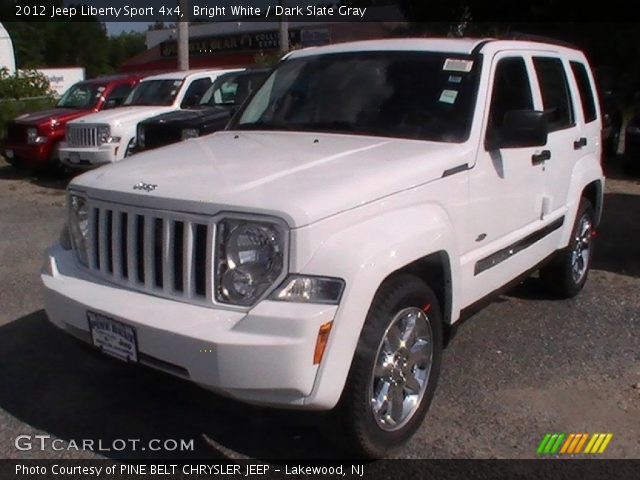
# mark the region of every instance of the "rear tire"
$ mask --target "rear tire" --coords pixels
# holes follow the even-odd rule
[[[593,255],[594,210],[588,199],[582,198],[579,205],[578,211],[568,246],[557,252],[551,262],[540,270],[540,278],[547,289],[556,296],[560,298],[571,298],[577,295],[582,289],[587,279]]]
[[[339,434],[349,450],[358,457],[377,458],[384,456],[388,451],[405,443],[421,425],[433,398],[440,369],[443,339],[442,319],[437,299],[432,290],[417,277],[407,274],[401,274],[388,279],[378,290],[366,318],[341,400],[335,411],[338,420]]]

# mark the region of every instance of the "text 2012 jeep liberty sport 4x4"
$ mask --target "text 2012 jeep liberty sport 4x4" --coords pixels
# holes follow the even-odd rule
[[[132,160],[84,174],[70,183],[68,222],[59,243],[49,249],[42,277],[46,287],[46,309],[51,322],[111,355],[157,368],[248,403],[303,409],[332,410],[356,453],[377,457],[408,439],[422,422],[434,394],[445,336],[470,306],[538,267],[545,283],[562,298],[576,295],[585,283],[591,259],[593,231],[600,218],[604,180],[599,159],[601,122],[592,74],[583,53],[565,46],[524,41],[451,39],[402,39],[348,43],[297,51],[287,56],[238,112],[225,131],[147,153]]]

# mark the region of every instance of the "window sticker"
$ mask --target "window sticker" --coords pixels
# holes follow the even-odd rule
[[[174,80],[173,85],[177,87],[181,85],[182,84],[182,80]]]
[[[471,60],[459,59],[447,58],[444,63],[443,70],[446,71],[450,71],[467,73],[471,71],[473,66],[473,61]]]
[[[461,83],[462,79],[462,77],[460,76],[456,76],[452,75],[448,77],[448,82],[457,84]]]
[[[443,90],[438,101],[449,104],[454,104],[458,95],[458,91],[454,90]]]

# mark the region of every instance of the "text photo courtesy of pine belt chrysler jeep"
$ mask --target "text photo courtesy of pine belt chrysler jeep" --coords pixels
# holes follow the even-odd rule
[[[134,152],[136,144],[136,131],[138,122],[162,113],[190,107],[199,103],[202,96],[218,76],[239,69],[225,70],[209,70],[168,73],[147,77],[141,81],[125,100],[122,107],[115,110],[95,113],[68,123],[65,132],[65,139],[60,148],[60,159],[67,167],[84,169],[91,168],[121,160]]]
[[[247,403],[311,410],[331,410],[345,444],[357,455],[379,456],[407,441],[421,424],[435,392],[444,341],[457,321],[481,300],[539,267],[542,280],[560,297],[576,296],[586,281],[592,255],[592,234],[600,219],[604,179],[600,164],[600,114],[590,67],[581,51],[553,44],[507,40],[437,39],[401,39],[347,43],[296,51],[285,58],[241,108],[224,131],[140,154],[131,160],[83,174],[72,181],[68,190],[68,223],[57,244],[49,248],[43,273],[48,317],[56,326],[116,357],[154,367]]]
[[[74,84],[62,95],[55,108],[21,115],[7,124],[6,138],[2,147],[3,154],[9,163],[18,166],[56,166],[59,160],[59,144],[64,139],[65,125],[70,121],[103,110],[115,108],[121,104],[142,76],[132,74],[102,77]]]

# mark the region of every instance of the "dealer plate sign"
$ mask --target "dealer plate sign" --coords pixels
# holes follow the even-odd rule
[[[87,316],[91,333],[93,344],[104,352],[125,361],[138,362],[138,357],[136,331],[130,326],[101,314],[93,312],[87,312]]]

